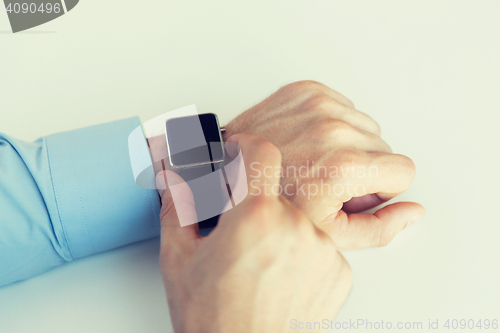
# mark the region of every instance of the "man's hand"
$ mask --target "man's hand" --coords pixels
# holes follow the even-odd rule
[[[160,263],[168,298],[169,307],[175,332],[215,332],[219,333],[228,332],[271,332],[275,333],[293,331],[290,320],[307,321],[317,321],[333,318],[349,293],[352,271],[329,236],[319,229],[298,209],[292,206],[283,196],[267,194],[256,186],[249,187],[249,194],[240,204],[222,215],[218,225],[208,237],[200,237],[197,224],[180,228],[177,211],[181,213],[183,219],[196,221],[193,197],[188,185],[175,173],[167,171],[159,174],[158,183],[166,176],[169,185],[176,184],[174,195],[184,200],[176,200],[175,207],[168,189],[163,195]],[[247,173],[251,175],[249,163],[257,163],[259,170],[281,166],[281,156],[279,150],[271,143],[255,135],[241,134],[228,139],[241,148]],[[248,180],[261,184],[278,185],[280,177],[264,177],[253,177]]]
[[[386,245],[406,226],[421,219],[426,212],[418,203],[402,202],[389,205],[372,214],[359,214],[391,199],[407,190],[415,176],[415,167],[411,159],[402,155],[393,154],[391,148],[380,137],[380,127],[371,117],[355,109],[351,101],[339,93],[319,83],[311,81],[302,81],[287,85],[262,102],[243,113],[226,126],[226,137],[239,133],[252,133],[261,136],[275,144],[283,154],[281,187],[277,188],[293,205],[304,211],[307,216],[334,239],[339,249],[344,250]]]

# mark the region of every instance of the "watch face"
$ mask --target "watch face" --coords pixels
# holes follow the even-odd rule
[[[205,164],[222,161],[224,157],[224,153],[223,144],[221,140],[220,130],[216,114],[209,113],[191,116],[169,119],[166,123],[167,143],[169,148],[170,164],[175,167]]]

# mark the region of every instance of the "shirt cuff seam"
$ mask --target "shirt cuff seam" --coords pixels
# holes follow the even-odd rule
[[[52,187],[54,192],[54,196],[57,209],[57,212],[62,229],[64,237],[64,240],[67,245],[66,248],[68,252],[70,257],[69,260],[65,258],[68,262],[69,261],[73,260],[74,257],[71,250],[70,244],[65,225],[62,215],[59,202],[58,195],[52,171],[51,159],[50,158],[49,146],[46,139],[45,142],[49,170]],[[54,222],[51,218],[52,225],[55,231]],[[57,235],[56,233],[56,237],[57,239]]]

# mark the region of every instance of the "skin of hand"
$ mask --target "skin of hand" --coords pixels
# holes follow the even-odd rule
[[[267,194],[249,186],[249,194],[239,205],[223,214],[216,228],[206,237],[201,237],[196,223],[181,228],[177,212],[182,212],[181,218],[196,221],[193,197],[188,185],[173,171],[163,171],[157,177],[158,188],[168,188],[162,193],[160,265],[165,286],[173,325],[176,333],[217,332],[276,333],[294,331],[289,324],[292,319],[314,321],[333,318],[348,295],[351,283],[351,269],[329,236],[318,228],[298,209],[292,205],[281,195]],[[282,157],[276,146],[260,137],[249,134],[238,134],[228,139],[240,147],[248,174],[250,162],[258,162],[260,168],[280,166]],[[262,177],[260,180],[279,185],[280,177]],[[173,201],[172,194],[180,200]]]
[[[379,205],[406,191],[409,187],[415,175],[415,165],[411,159],[403,155],[394,154],[388,144],[382,140],[380,126],[369,116],[355,109],[351,101],[339,93],[318,82],[310,81],[300,81],[285,86],[260,103],[241,114],[226,126],[226,137],[239,133],[250,133],[258,135],[275,144],[283,156],[281,168],[282,175],[280,187],[275,188],[295,206],[300,209],[321,229],[332,237],[340,250],[347,250],[386,245],[407,226],[421,219],[425,214],[424,208],[416,202],[401,202],[390,204],[372,214],[360,213]],[[267,175],[275,171],[267,169]]]

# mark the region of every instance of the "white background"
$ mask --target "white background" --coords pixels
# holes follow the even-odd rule
[[[224,123],[287,83],[308,78],[323,82],[353,100],[358,109],[371,115],[382,125],[383,137],[397,153],[409,155],[417,164],[417,175],[411,188],[401,199],[418,201],[428,209],[425,219],[403,232],[388,247],[344,253],[354,271],[353,289],[337,318],[338,322],[360,319],[390,322],[422,321],[426,329],[430,318],[442,327],[446,319],[500,319],[500,229],[499,206],[500,44],[500,1],[166,1],[110,1],[82,0],[73,10],[58,19],[23,33],[11,34],[6,12],[0,9],[0,131],[28,141],[44,135],[137,115],[144,121],[169,110],[195,103],[201,112],[216,112]],[[172,332],[157,262],[158,240],[152,240],[67,264],[35,278],[0,289],[0,333],[27,332]]]

